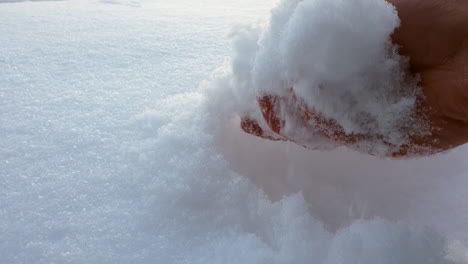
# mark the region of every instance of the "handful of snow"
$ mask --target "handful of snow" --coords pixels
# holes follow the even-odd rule
[[[238,106],[237,111],[240,116],[256,120],[263,129],[269,130],[256,101],[261,96],[273,96],[283,98],[291,98],[291,93],[323,120],[330,120],[342,133],[355,139],[348,146],[360,151],[381,155],[388,155],[410,145],[411,137],[416,134],[430,133],[424,121],[415,119],[417,100],[421,93],[417,85],[418,78],[408,73],[409,59],[397,54],[398,47],[391,42],[391,35],[400,23],[396,10],[392,5],[383,0],[283,0],[273,11],[268,24],[258,26],[239,27],[233,32],[234,56],[232,62],[232,87]],[[275,111],[283,122],[281,133],[285,138],[310,148],[332,148],[338,145],[336,141],[324,134],[316,120],[305,120],[289,108],[291,99],[288,103],[279,103],[276,107]]]

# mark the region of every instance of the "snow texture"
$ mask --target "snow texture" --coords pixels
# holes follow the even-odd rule
[[[238,90],[233,89],[233,71],[243,72],[242,61],[232,65],[230,60],[198,88],[200,83],[230,54],[226,32],[238,22],[257,24],[258,17],[266,16],[273,3],[269,1],[186,1],[95,2],[76,1],[0,3],[0,180],[0,263],[142,263],[310,263],[337,264],[466,263],[466,232],[468,169],[465,160],[467,149],[462,148],[451,153],[417,161],[396,161],[380,160],[339,149],[331,152],[306,151],[288,143],[264,141],[241,132],[236,114]],[[257,34],[238,25],[235,30],[256,39]]]

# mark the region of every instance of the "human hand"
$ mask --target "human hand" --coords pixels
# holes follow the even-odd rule
[[[392,37],[394,42],[400,46],[400,53],[410,57],[411,69],[415,74],[419,74],[421,78],[420,86],[422,87],[424,96],[418,99],[418,118],[423,119],[429,123],[431,128],[431,135],[408,132],[410,140],[409,145],[404,145],[390,155],[395,156],[404,156],[420,154],[412,150],[430,148],[435,152],[446,150],[463,144],[468,141],[468,16],[468,2],[454,0],[450,1],[420,0],[388,0],[397,8],[401,21],[401,25]],[[358,140],[370,135],[346,134],[341,127],[332,120],[327,120],[322,118],[300,100],[297,99],[292,90],[290,98],[283,98],[267,95],[258,98],[258,102],[264,118],[269,128],[279,136],[273,137],[269,134],[254,120],[243,118],[241,126],[246,132],[269,139],[295,141],[294,138],[288,138],[280,132],[283,121],[275,110],[275,106],[282,104],[292,113],[305,121],[301,124],[308,125],[311,119],[315,125],[311,130],[319,130],[326,137],[342,145],[352,145]],[[385,135],[376,135],[384,139]]]

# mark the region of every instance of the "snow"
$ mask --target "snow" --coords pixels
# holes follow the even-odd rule
[[[270,1],[181,1],[129,1],[101,2],[67,1],[0,3],[0,210],[0,263],[380,263],[452,263],[445,258],[447,247],[449,257],[461,263],[466,260],[466,194],[468,167],[464,161],[467,154],[466,148],[427,159],[404,161],[381,160],[340,149],[330,152],[307,151],[291,144],[265,141],[242,133],[233,110],[232,90],[227,89],[230,54],[228,32],[238,23],[260,24],[274,4]],[[238,25],[235,32],[246,28]],[[214,71],[225,62],[226,67]]]

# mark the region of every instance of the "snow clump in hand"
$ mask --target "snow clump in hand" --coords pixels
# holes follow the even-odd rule
[[[385,0],[284,0],[274,9],[268,22],[263,25],[239,27],[232,34],[234,50],[231,67],[232,75],[231,85],[238,103],[237,114],[259,121],[263,129],[269,130],[255,99],[264,96],[271,96],[283,98],[294,98],[295,102],[278,104],[275,111],[283,122],[281,131],[283,137],[310,148],[332,148],[338,146],[337,141],[359,151],[385,156],[400,151],[411,144],[412,137],[429,133],[428,127],[424,120],[418,117],[418,99],[423,95],[417,84],[419,78],[409,73],[409,58],[398,55],[398,46],[392,44],[391,35],[400,24],[396,9]],[[303,119],[297,109],[292,111],[290,105],[299,103],[318,118]],[[407,152],[421,152],[421,150],[407,150]]]

